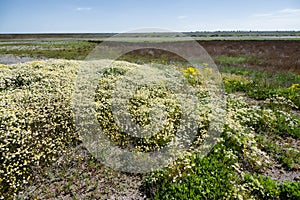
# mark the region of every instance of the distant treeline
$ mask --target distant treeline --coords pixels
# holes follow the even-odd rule
[[[119,37],[180,37],[184,36],[195,37],[250,37],[263,37],[274,36],[281,37],[279,36],[285,37],[292,36],[290,37],[300,36],[300,31],[216,31],[212,32],[208,31],[198,31],[194,32],[182,32],[182,34],[174,32],[160,32],[138,33],[122,33]],[[46,38],[52,39],[57,38],[74,39],[79,38],[77,39],[83,38],[81,39],[88,38],[104,38],[111,37],[119,33],[27,33],[21,33],[19,34],[15,33],[12,34],[0,34],[0,39],[48,39]]]
[[[74,39],[81,38],[103,38],[110,37],[114,35],[116,35],[116,33],[27,33],[14,34],[16,33],[12,34],[0,34],[0,39],[33,39],[31,38],[38,39],[44,39],[51,38],[49,39],[62,38],[68,38],[72,39],[73,37]]]
[[[203,32],[196,31],[198,32],[184,32],[184,34],[185,34],[192,37],[228,37],[247,36],[251,37],[268,36],[300,36],[300,31],[219,31],[211,32],[207,31]]]

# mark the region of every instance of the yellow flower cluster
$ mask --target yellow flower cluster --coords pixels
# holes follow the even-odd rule
[[[222,73],[222,76],[224,80],[225,84],[229,84],[229,83],[237,85],[235,84],[247,84],[251,82],[246,78],[244,76],[233,74],[228,74],[224,73],[223,75]]]
[[[293,90],[300,90],[300,84],[295,84],[295,83],[291,85],[288,89]]]
[[[193,67],[189,67],[183,70],[184,77],[188,80],[189,83],[193,85],[200,84],[202,83],[202,77],[200,72],[199,69]]]
[[[184,71],[184,76],[187,77],[190,75],[192,76],[196,76],[200,74],[199,70],[197,68],[191,67],[189,67],[185,69],[184,69],[183,73]]]

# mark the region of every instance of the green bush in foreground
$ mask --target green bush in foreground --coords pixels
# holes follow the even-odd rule
[[[280,186],[280,198],[283,199],[300,199],[300,182],[286,182]]]
[[[160,185],[152,191],[147,191],[149,196],[155,199],[221,199],[232,194],[235,186],[233,183],[238,182],[239,176],[234,170],[232,166],[235,164],[236,158],[231,157],[232,154],[226,150],[225,146],[221,145],[214,148],[216,151],[203,158],[197,154],[193,155],[191,161],[191,166],[176,178],[172,177],[168,173],[158,178],[155,182],[151,182],[152,177],[149,178],[149,182],[143,187],[152,189],[156,185]]]
[[[253,189],[252,190],[252,194],[258,199],[280,199],[284,200],[289,199],[300,199],[300,182],[285,182],[280,184],[280,183],[273,180],[268,177],[264,177],[260,175],[253,175],[247,174],[244,180],[244,182],[248,182],[249,185],[252,185]]]

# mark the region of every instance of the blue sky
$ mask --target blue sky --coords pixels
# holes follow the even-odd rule
[[[0,33],[45,33],[49,32],[53,33],[76,32],[124,32],[142,28],[160,28],[175,31],[200,31],[233,30],[300,30],[300,0],[0,0]]]

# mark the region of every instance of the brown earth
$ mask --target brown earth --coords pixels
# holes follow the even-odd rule
[[[225,63],[219,63],[216,58],[220,56],[241,57],[247,59],[243,62],[237,63],[226,63],[228,64],[236,66],[249,68],[257,70],[276,72],[288,72],[300,74],[300,40],[213,40],[211,41],[197,41],[208,53],[216,62],[216,64],[221,65]],[[153,44],[149,44],[149,48],[136,50],[126,54],[123,58],[124,59],[129,61],[143,59],[141,60],[160,59],[165,59],[169,61],[185,61],[173,53],[167,52],[161,49],[153,48]],[[190,49],[187,51],[193,51],[193,48],[189,48],[189,42],[166,42],[155,44],[158,48],[164,46],[175,46]],[[138,43],[114,42],[110,42],[108,46],[130,46],[135,47],[139,45]],[[145,46],[144,42],[141,46]]]
[[[300,40],[255,40],[251,41],[246,40],[242,41],[198,41],[207,51],[212,57],[223,55],[230,56],[238,56],[251,57],[250,62],[245,65],[246,67],[253,68],[257,70],[264,70],[278,72],[292,72],[300,74]]]

